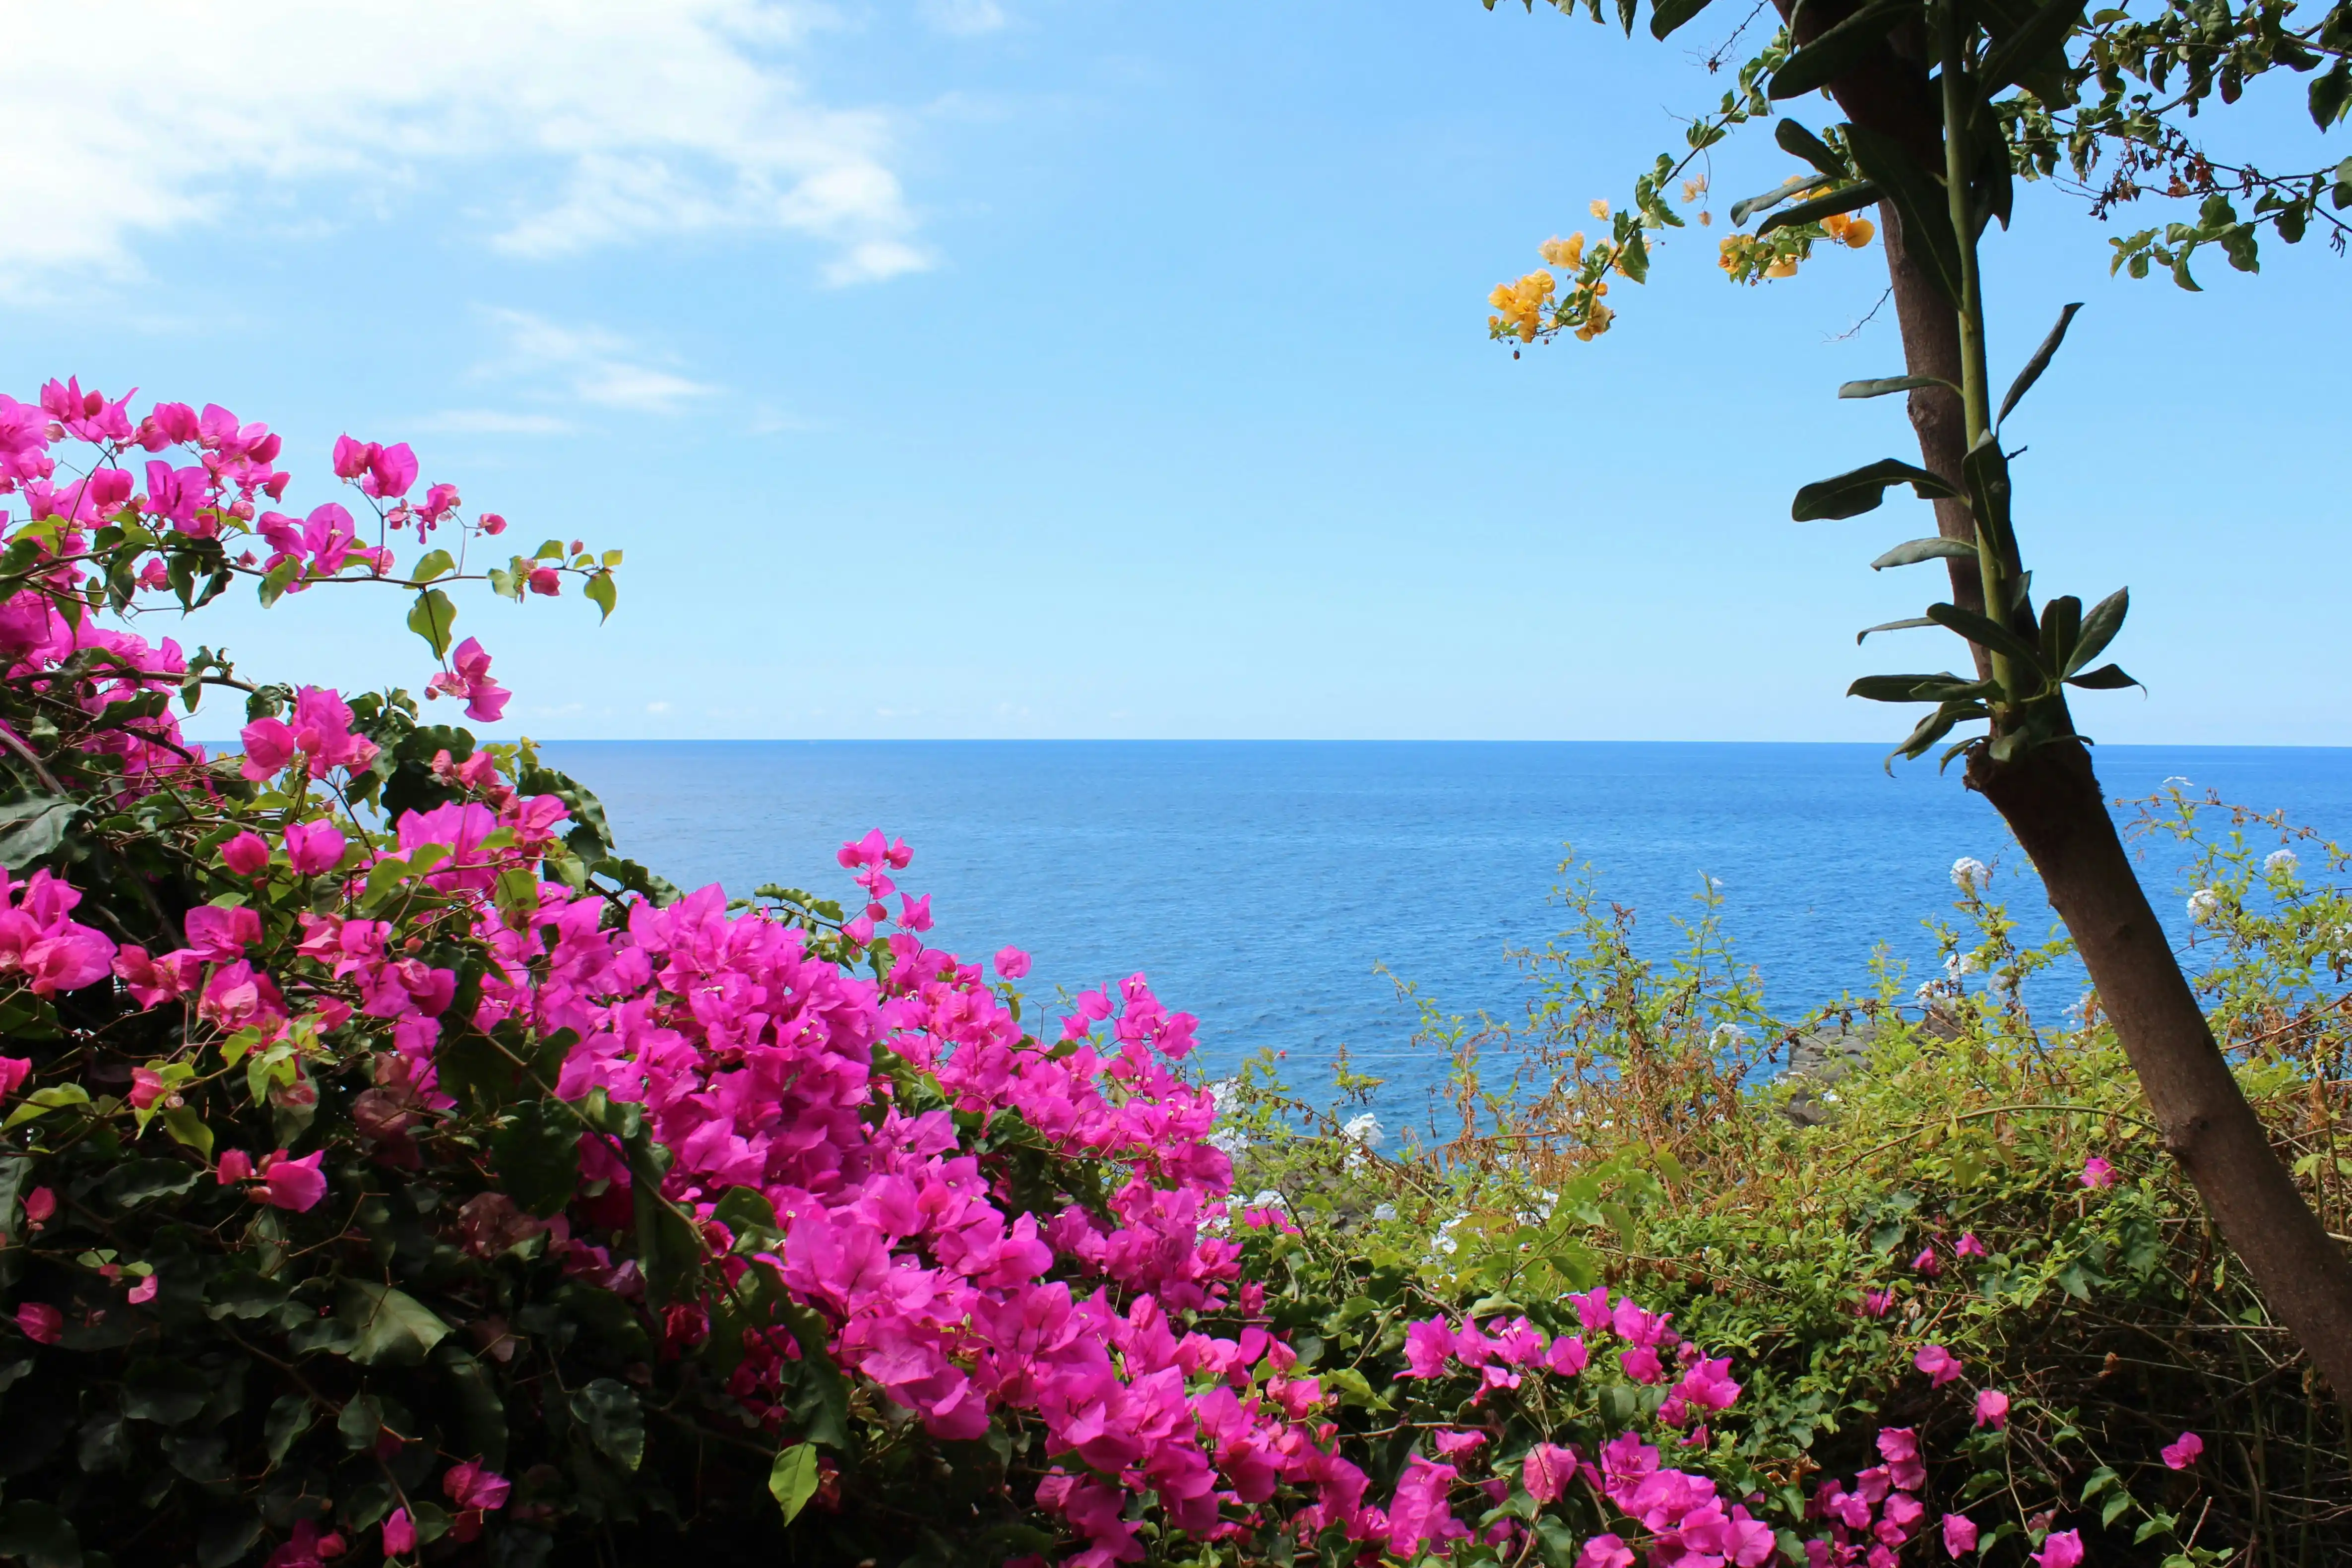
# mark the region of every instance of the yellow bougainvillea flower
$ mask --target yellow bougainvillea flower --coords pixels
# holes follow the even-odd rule
[[[1852,248],[1862,248],[1869,245],[1874,235],[1874,225],[1869,219],[1856,218],[1849,223],[1843,236],[1844,243]]]
[[[1581,267],[1585,236],[1580,231],[1563,241],[1556,237],[1544,243],[1540,249],[1541,258],[1550,265],[1572,270]]]
[[[1763,275],[1769,278],[1780,278],[1794,276],[1798,270],[1799,265],[1797,258],[1792,256],[1783,256],[1768,267]]]
[[[1610,215],[1610,208],[1605,200],[1596,199],[1590,204],[1590,212],[1596,219],[1607,219]]]

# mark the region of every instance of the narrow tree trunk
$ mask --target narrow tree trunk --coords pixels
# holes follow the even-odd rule
[[[2305,1202],[2236,1082],[2126,855],[2083,744],[2068,737],[1997,767],[1980,751],[1970,758],[1967,782],[1993,803],[2026,851],[2079,951],[2167,1143],[2273,1312],[2291,1331],[2352,1416],[2352,1261]],[[1926,169],[1941,172],[1941,115],[1927,68],[1925,40],[1899,32],[1830,88],[1849,120],[1904,141]],[[1894,298],[1909,373],[1961,381],[1958,313],[1907,252],[1891,204],[1881,206]],[[1959,398],[1933,388],[1910,394],[1910,412],[1925,467],[1958,484],[1967,438]],[[1810,0],[1799,18],[1799,42],[1808,41],[1854,11],[1858,0]],[[1957,502],[1936,505],[1942,537],[1974,540],[1973,517]],[[1953,603],[1981,611],[1982,588],[1965,562],[1952,561]],[[1785,20],[1795,0],[1775,0]],[[1989,661],[1976,649],[1980,675]]]
[[[2081,955],[2171,1153],[2194,1183],[2224,1237],[2242,1260],[2273,1314],[2289,1328],[2352,1413],[2352,1263],[2300,1194],[2233,1076],[2126,855],[2083,745],[2068,738],[1996,767],[1979,753],[1970,762],[1967,782],[1993,803],[2020,839]]]

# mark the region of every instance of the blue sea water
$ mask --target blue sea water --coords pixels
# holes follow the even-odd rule
[[[856,891],[833,857],[837,845],[877,826],[915,848],[902,886],[932,895],[935,943],[975,957],[1012,943],[1035,956],[1028,991],[1044,998],[1143,971],[1164,1001],[1199,1015],[1204,1061],[1221,1067],[1265,1046],[1285,1051],[1294,1084],[1321,1092],[1336,1048],[1391,1081],[1381,1105],[1416,1117],[1444,1065],[1412,1041],[1416,1018],[1375,965],[1417,983],[1449,1011],[1517,1013],[1527,985],[1509,951],[1539,945],[1561,922],[1549,895],[1570,846],[1660,951],[1710,874],[1741,959],[1760,968],[1768,1004],[1784,1018],[1870,985],[1869,959],[1883,942],[1916,980],[1938,970],[1925,919],[1950,914],[1952,862],[1964,854],[1998,864],[1995,885],[2035,936],[2053,920],[2008,833],[1987,804],[1928,766],[1883,770],[1880,747],[1800,744],[996,742],[548,743],[545,757],[601,794],[624,852],[688,889],[716,882],[738,896],[772,881],[847,899]],[[2144,797],[2175,775],[2339,838],[2352,833],[2352,749],[2099,747],[2096,761],[2110,797]],[[2173,846],[2152,844],[2142,872],[2161,911],[2181,909]]]

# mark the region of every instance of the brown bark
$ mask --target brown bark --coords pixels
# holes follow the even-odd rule
[[[2287,1326],[2352,1415],[2352,1263],[2305,1200],[2235,1080],[2123,849],[2083,743],[2067,737],[1998,766],[1981,749],[1971,756],[1967,782],[1995,805],[2031,858],[2081,956],[2172,1154],[2278,1319]],[[1929,170],[1940,170],[1941,118],[1924,63],[1923,41],[1898,35],[1830,89],[1849,120],[1905,141]],[[1961,381],[1959,327],[1952,304],[1906,252],[1892,204],[1882,204],[1881,220],[1908,372]],[[1910,394],[1910,413],[1926,468],[1958,484],[1966,441],[1964,411],[1957,395],[1933,388]],[[1850,14],[1855,0],[1812,0],[1801,13],[1801,42]],[[1950,562],[1954,603],[1981,611],[1981,584],[1967,561]],[[1945,538],[1974,539],[1973,519],[1958,502],[1937,503],[1938,531]],[[1975,649],[1979,674],[1990,674],[1986,653]],[[1775,0],[1785,17],[1791,0]]]
[[[2218,1227],[2259,1287],[2270,1309],[2293,1333],[2348,1409],[2352,1411],[2352,1263],[2298,1191],[2233,1076],[2127,860],[2083,745],[2067,738],[1997,767],[1979,752],[1970,762],[1967,782],[1991,800],[2018,836],[2077,946],[2172,1155],[2196,1186]]]

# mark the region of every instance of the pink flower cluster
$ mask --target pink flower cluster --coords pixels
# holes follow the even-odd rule
[[[1829,1524],[1830,1536],[1806,1543],[1811,1568],[1865,1563],[1871,1568],[1893,1568],[1901,1548],[1916,1532],[1927,1511],[1915,1495],[1927,1482],[1927,1470],[1920,1458],[1916,1434],[1913,1428],[1885,1428],[1877,1433],[1876,1446],[1884,1462],[1859,1472],[1850,1487],[1833,1479],[1823,1482],[1810,1501],[1808,1514]]]
[[[79,892],[41,869],[22,884],[15,883],[5,867],[0,869],[0,977],[22,977],[35,995],[45,997],[81,988],[107,976],[115,945],[99,931],[71,920],[70,912],[81,902]]]

